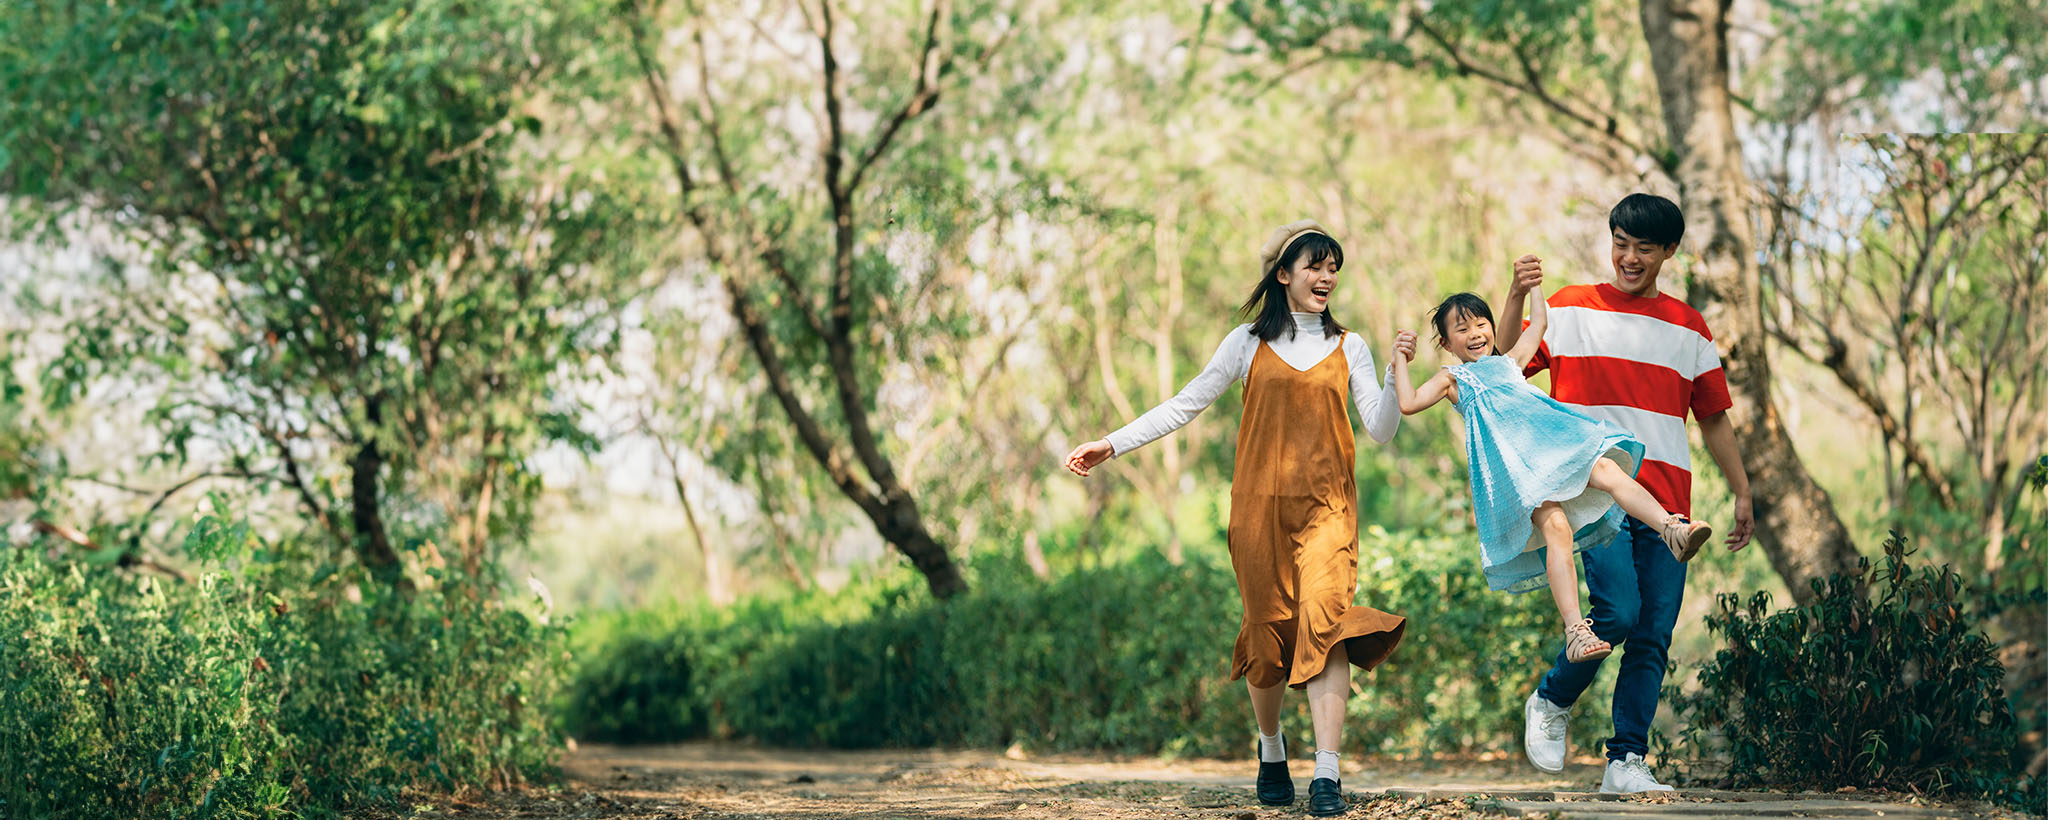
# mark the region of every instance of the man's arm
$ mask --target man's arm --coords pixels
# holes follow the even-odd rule
[[[1495,346],[1504,351],[1514,350],[1523,331],[1522,323],[1525,300],[1530,291],[1541,284],[1542,274],[1539,258],[1531,254],[1517,259],[1513,266],[1513,277],[1495,329]],[[1526,366],[1526,360],[1518,360],[1518,365]],[[1541,330],[1537,334],[1540,341]]]
[[[1740,550],[1749,543],[1754,530],[1753,509],[1750,486],[1739,445],[1728,413],[1724,411],[1698,420],[1705,446],[1725,477],[1734,502],[1735,525],[1725,542],[1731,551]]]

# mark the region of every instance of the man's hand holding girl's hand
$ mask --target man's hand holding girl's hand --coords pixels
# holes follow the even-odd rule
[[[1509,292],[1510,298],[1519,299],[1541,284],[1543,277],[1540,258],[1532,254],[1521,256],[1513,264],[1513,277]]]

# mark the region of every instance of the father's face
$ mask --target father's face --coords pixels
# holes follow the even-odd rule
[[[1677,244],[1665,245],[1633,236],[1617,228],[1612,230],[1611,261],[1615,276],[1614,286],[1626,293],[1637,296],[1653,296],[1657,293],[1656,280],[1662,264],[1676,252]]]

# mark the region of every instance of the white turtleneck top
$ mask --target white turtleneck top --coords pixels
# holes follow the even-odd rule
[[[1291,339],[1286,333],[1267,343],[1285,364],[1303,372],[1320,363],[1341,344],[1349,367],[1350,392],[1369,437],[1382,444],[1390,440],[1397,431],[1401,416],[1390,369],[1375,386],[1373,357],[1363,339],[1353,331],[1336,338],[1325,338],[1323,316],[1319,313],[1292,313],[1297,328]],[[1261,340],[1249,332],[1251,326],[1245,323],[1227,334],[1207,366],[1176,395],[1106,437],[1116,457],[1125,455],[1182,427],[1208,407],[1232,384],[1246,379]]]

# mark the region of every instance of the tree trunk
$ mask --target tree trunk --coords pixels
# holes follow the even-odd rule
[[[856,239],[855,196],[865,172],[884,155],[890,141],[904,123],[928,110],[938,100],[937,29],[946,16],[944,3],[935,4],[927,18],[920,68],[912,94],[850,166],[845,151],[832,6],[820,5],[816,32],[821,46],[826,130],[823,141],[824,186],[833,217],[833,252],[826,324],[799,288],[790,287],[792,308],[826,348],[833,390],[852,454],[867,477],[859,475],[844,449],[803,403],[764,314],[750,296],[733,259],[728,259],[688,160],[680,118],[671,106],[666,72],[655,61],[644,8],[630,3],[627,17],[636,57],[658,118],[661,139],[677,181],[684,214],[702,240],[712,269],[720,272],[735,317],[775,397],[796,430],[800,442],[838,488],[873,523],[884,539],[904,553],[926,578],[935,597],[946,598],[966,590],[965,580],[947,551],[930,536],[907,489],[897,480],[893,464],[884,455],[868,417],[867,402],[859,383],[853,347],[854,262]],[[784,286],[798,282],[778,241],[753,231],[735,174],[723,145],[717,109],[705,89],[701,122],[719,172],[718,184],[731,196],[752,256]]]
[[[967,587],[964,577],[944,546],[936,541],[927,529],[913,497],[909,493],[898,490],[889,493],[884,500],[884,515],[875,519],[876,528],[884,538],[910,559],[916,569],[923,574],[934,596],[943,599],[965,591]]]
[[[366,422],[361,432],[365,439],[351,461],[351,511],[355,544],[362,562],[381,576],[400,575],[399,558],[392,546],[381,518],[379,476],[384,461],[376,441],[377,429],[381,423],[381,400],[374,398],[366,399],[365,410]]]
[[[1981,527],[1986,534],[1986,542],[1983,557],[1983,572],[1988,577],[2002,570],[2005,564],[2004,545],[2008,525],[2007,508],[2005,501],[2007,480],[2010,470],[2010,462],[2003,458],[1997,458],[1986,475],[1982,476],[1984,497],[1981,515]]]
[[[465,570],[473,577],[478,577],[482,571],[484,554],[489,545],[490,519],[493,507],[496,475],[500,467],[499,459],[486,455],[478,477],[475,505],[466,520],[457,519],[456,542],[462,550]],[[503,431],[498,431],[485,436],[482,451],[488,453],[497,449],[503,442]],[[452,511],[459,508],[451,503],[448,508]]]
[[[653,437],[671,469],[672,488],[685,515],[686,523],[698,547],[705,572],[707,597],[716,605],[722,606],[731,603],[732,599],[725,581],[718,555],[706,538],[687,495],[686,488],[681,475],[678,454],[667,438],[656,432],[643,416],[641,425],[646,434]],[[756,473],[759,474],[758,448],[756,451]],[[765,493],[763,499],[765,509]]]
[[[1025,559],[1028,565],[1036,577],[1042,580],[1050,578],[1050,568],[1036,531],[1032,530],[1025,534],[1022,545]]]
[[[1855,568],[1859,553],[1827,494],[1813,480],[1800,459],[1775,407],[1760,304],[1760,279],[1747,217],[1747,181],[1733,118],[1728,71],[1726,0],[1644,0],[1639,9],[1675,163],[1673,170],[1687,216],[1687,244],[1696,258],[1689,297],[1713,328],[1735,402],[1732,416],[1750,479],[1759,541],[1796,600],[1811,600],[1810,581]]]
[[[1177,199],[1169,199],[1154,223],[1155,280],[1165,292],[1165,304],[1154,332],[1155,374],[1155,394],[1158,402],[1164,402],[1176,393],[1172,336],[1183,306],[1184,280],[1179,241]],[[1164,515],[1168,532],[1166,556],[1171,564],[1178,565],[1184,562],[1184,548],[1176,515],[1182,473],[1181,444],[1174,436],[1155,444],[1160,451],[1162,470],[1157,498]]]
[[[795,589],[803,592],[813,588],[812,576],[806,573],[796,560],[795,554],[796,536],[783,527],[778,517],[779,512],[772,501],[773,495],[770,491],[769,475],[766,469],[759,437],[763,428],[757,418],[755,429],[755,445],[751,450],[758,508],[763,520],[769,524],[777,560]],[[813,548],[812,553],[813,572],[825,567],[823,548]]]
[[[694,507],[688,499],[686,489],[680,475],[679,465],[671,458],[673,489],[684,512],[687,524],[698,547],[705,572],[707,597],[716,605],[722,606],[731,603],[733,599],[725,580],[720,558],[706,537],[694,512]]]

